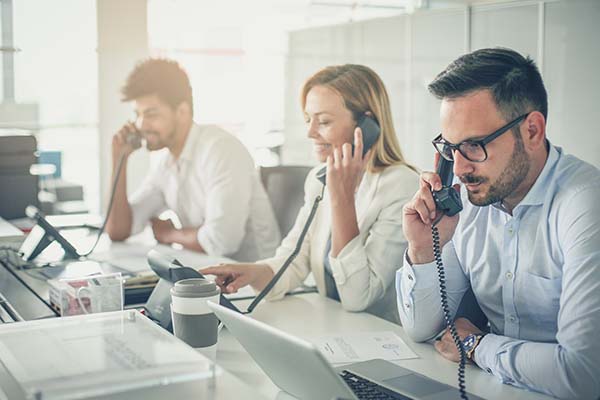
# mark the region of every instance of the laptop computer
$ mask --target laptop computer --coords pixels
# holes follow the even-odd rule
[[[208,302],[209,306],[257,363],[279,388],[299,399],[324,400],[400,399],[439,400],[460,398],[458,389],[431,379],[387,361],[376,359],[335,368],[331,366],[315,345],[283,332],[270,326],[216,304]],[[482,400],[477,396],[469,394],[469,399]]]

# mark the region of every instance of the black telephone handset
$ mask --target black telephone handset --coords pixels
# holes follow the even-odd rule
[[[142,140],[141,133],[137,129],[137,127],[135,132],[129,132],[126,136],[126,141],[134,150],[140,148],[142,145]]]
[[[452,187],[453,175],[453,162],[440,157],[437,170],[437,174],[440,176],[442,183],[442,190],[432,192],[436,207],[439,210],[445,215],[450,216],[454,216],[462,210],[462,202],[459,193]]]
[[[461,399],[468,400],[465,387],[465,375],[464,371],[466,360],[466,354],[461,340],[456,330],[454,322],[450,313],[447,296],[445,274],[442,258],[442,252],[437,224],[444,215],[453,216],[460,212],[463,208],[461,199],[459,193],[452,187],[453,175],[453,162],[440,157],[437,169],[437,173],[440,177],[442,182],[442,189],[438,191],[431,191],[437,208],[442,214],[432,224],[432,237],[434,254],[438,278],[441,305],[446,324],[451,334],[460,356],[458,375],[458,384]]]
[[[372,117],[366,114],[362,114],[357,121],[357,126],[361,128],[363,139],[363,158],[368,151],[376,142],[379,137],[380,133],[380,127],[376,120]],[[316,177],[324,186],[326,183],[326,167],[324,167],[317,172]],[[353,147],[354,150],[354,144]]]

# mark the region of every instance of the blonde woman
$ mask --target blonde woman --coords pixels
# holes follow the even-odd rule
[[[401,265],[406,243],[402,230],[402,208],[418,188],[418,174],[404,160],[393,125],[388,96],[382,81],[370,68],[359,65],[327,66],[308,79],[302,90],[301,102],[307,125],[307,137],[312,140],[317,159],[327,166],[326,187],[315,176],[323,165],[313,168],[305,182],[305,203],[299,213],[294,226],[277,250],[274,257],[250,264],[230,264],[205,268],[202,273],[216,275],[216,281],[225,293],[231,293],[248,284],[257,292],[263,289],[293,251],[310,212],[315,198],[323,193],[323,198],[297,256],[266,297],[271,300],[280,299],[288,292],[299,286],[312,270],[320,294],[340,301],[345,309],[351,311],[367,311],[395,322],[399,322],[393,284],[396,271]],[[363,158],[362,130],[357,127],[357,119],[365,114],[371,116],[380,124],[381,134]],[[353,152],[351,142],[356,146]]]

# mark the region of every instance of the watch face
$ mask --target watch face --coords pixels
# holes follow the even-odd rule
[[[463,341],[463,346],[465,351],[467,351],[467,352],[473,348],[476,342],[476,335],[472,334],[469,334]]]

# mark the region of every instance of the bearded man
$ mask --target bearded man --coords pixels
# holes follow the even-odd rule
[[[175,61],[159,58],[150,58],[138,64],[128,77],[122,91],[123,101],[133,101],[135,110],[135,120],[127,123],[113,136],[112,145],[113,167],[113,182],[120,173],[115,191],[114,208],[110,214],[106,228],[111,239],[119,241],[139,232],[150,222],[157,242],[167,244],[176,243],[192,250],[218,256],[227,256],[238,261],[252,261],[272,256],[280,240],[280,234],[270,202],[258,176],[252,157],[242,143],[231,134],[214,125],[200,125],[194,122],[192,90],[187,74]],[[129,155],[136,150],[134,137],[143,138],[149,151],[158,153],[144,182],[131,197],[127,196],[126,168]],[[178,227],[171,221],[157,218],[166,210],[173,210],[179,220]],[[120,161],[123,168],[118,168]]]
[[[599,399],[600,392],[600,342],[597,337],[600,326],[600,171],[550,143],[546,136],[547,97],[542,78],[533,61],[509,49],[479,49],[454,61],[428,87],[441,102],[441,134],[432,141],[440,157],[453,162],[453,173],[461,181],[455,187],[461,194],[465,210],[452,217],[443,217],[437,224],[442,252],[450,314],[455,318],[464,295],[471,291],[489,322],[487,326],[478,327],[467,318],[457,318],[455,324],[467,359],[507,384],[567,399]],[[400,318],[407,333],[417,342],[435,338],[445,327],[440,300],[432,242],[432,224],[439,219],[431,190],[441,190],[442,182],[437,173],[428,172],[421,174],[421,188],[403,210],[403,228],[408,244],[403,268],[398,271],[396,282]],[[434,346],[446,358],[458,362],[459,353],[450,332],[446,331]]]

